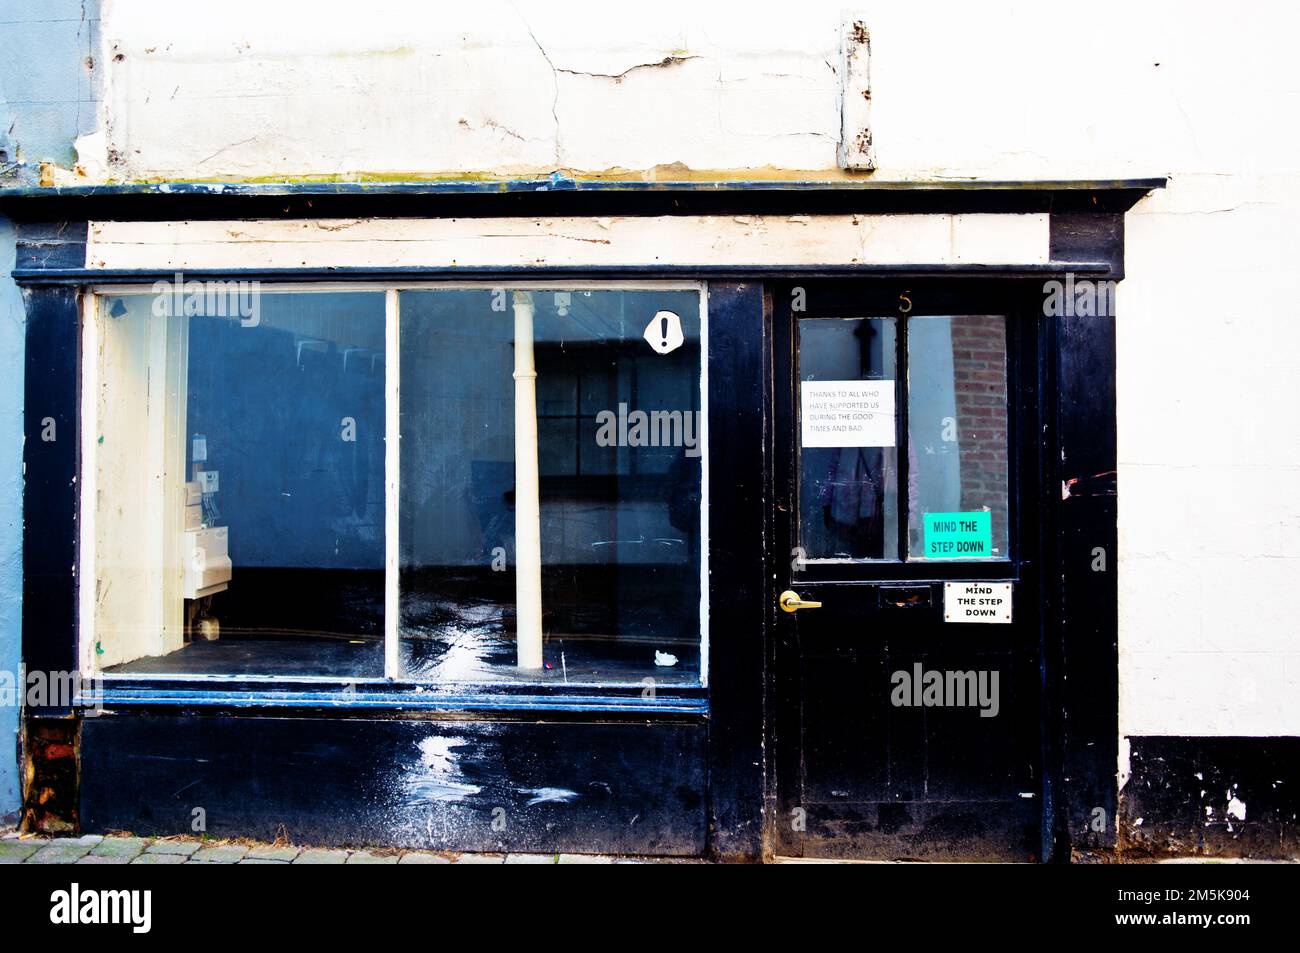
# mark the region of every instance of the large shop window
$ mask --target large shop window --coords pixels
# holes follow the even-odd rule
[[[88,317],[84,415],[93,437],[83,449],[83,572],[95,582],[82,595],[82,664],[108,676],[378,679],[454,684],[702,685],[706,668],[703,297],[696,285],[318,290],[237,287],[104,289]]]

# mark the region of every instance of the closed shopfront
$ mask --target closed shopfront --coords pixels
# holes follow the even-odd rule
[[[1123,277],[1123,213],[1161,180],[952,187],[736,183],[537,187],[129,186],[6,196],[18,229],[18,280],[27,297],[24,652],[29,668],[77,673],[77,692],[25,713],[34,774],[53,796],[28,808],[33,824],[60,816],[84,830],[206,834],[458,850],[562,851],[761,859],[781,856],[1051,860],[1082,839],[1091,807],[1116,810],[1116,595],[1113,577],[1088,571],[1089,552],[1115,545],[1114,285]],[[75,775],[56,775],[38,752],[59,739],[79,751]],[[1102,295],[1104,307],[1056,309],[1064,288]]]

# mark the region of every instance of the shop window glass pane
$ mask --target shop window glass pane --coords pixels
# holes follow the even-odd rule
[[[898,558],[897,440],[895,412],[896,323],[894,318],[806,318],[798,321],[799,415],[798,434],[800,461],[798,538],[803,560],[893,560]]]
[[[698,291],[503,291],[413,291],[400,293],[401,417],[399,514],[401,663],[404,677],[437,681],[596,684],[699,684],[701,673],[701,335]],[[516,351],[523,346],[535,367],[537,441],[536,512],[530,532],[540,534],[540,667],[518,664],[539,634],[518,607],[519,540],[530,535],[527,464],[516,474]],[[662,312],[673,316],[674,326],[652,346],[645,331]],[[516,341],[516,304],[528,309],[533,333],[524,341]]]
[[[274,293],[234,282],[191,282],[177,293],[101,296],[95,322],[97,391],[85,396],[93,402],[99,430],[88,443],[88,465],[94,468],[94,642],[87,655],[106,674],[383,677],[385,311],[383,293]]]
[[[966,315],[958,316],[916,316],[908,325],[908,415],[915,500],[909,519],[909,559],[1008,559],[1008,455],[1006,321],[1004,316]]]

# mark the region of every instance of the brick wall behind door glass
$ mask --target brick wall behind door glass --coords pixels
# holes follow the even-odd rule
[[[959,437],[961,480],[961,510],[966,511],[988,508],[996,514],[1002,513],[1008,485],[1006,352],[1005,345],[1005,318],[1000,316],[972,315],[953,317],[951,328],[955,389],[955,403]]]

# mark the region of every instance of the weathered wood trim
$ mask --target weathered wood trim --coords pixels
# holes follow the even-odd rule
[[[766,266],[893,264],[1045,264],[1049,259],[1049,215],[977,213],[912,215],[583,217],[466,219],[368,219],[181,221],[173,222],[91,221],[86,254],[90,269],[196,269],[381,267],[528,268],[557,264],[567,267]]]
[[[196,836],[195,821],[201,817],[208,837],[240,836],[321,845],[370,845],[462,851],[569,852],[697,856],[705,851],[705,729],[701,724],[591,721],[395,720],[370,717],[284,717],[108,714],[82,722],[80,825],[87,834],[117,829],[139,834]]]
[[[76,219],[148,220],[365,217],[479,217],[573,215],[768,215],[918,212],[1124,212],[1151,190],[1165,187],[1166,178],[1111,180],[889,180],[867,177],[833,180],[727,180],[713,181],[579,180],[555,176],[517,181],[205,183],[170,182],[75,187],[0,189],[0,209],[18,222],[52,222]]]
[[[708,372],[711,392],[708,405],[709,544],[710,688],[709,778],[709,851],[716,860],[757,861],[762,850],[766,607],[770,589],[765,576],[766,464],[764,436],[767,411],[766,374],[767,335],[762,282],[709,284]]]
[[[1050,622],[1047,631],[1051,717],[1060,719],[1055,738],[1059,746],[1055,826],[1057,859],[1066,859],[1066,846],[1111,847],[1115,842],[1118,741],[1117,485],[1115,481],[1117,453],[1115,316],[1048,317],[1049,363],[1056,439],[1047,445],[1048,517],[1052,539],[1045,577],[1058,583],[1049,587]],[[1104,831],[1095,831],[1091,823],[1098,808],[1104,813]],[[1104,570],[1095,570],[1099,552],[1104,556]]]
[[[78,597],[77,580],[80,439],[79,366],[79,294],[73,287],[24,292],[27,309],[24,392],[23,601],[23,661],[28,672],[77,673],[76,649]],[[51,711],[68,712],[69,705],[52,706]]]

